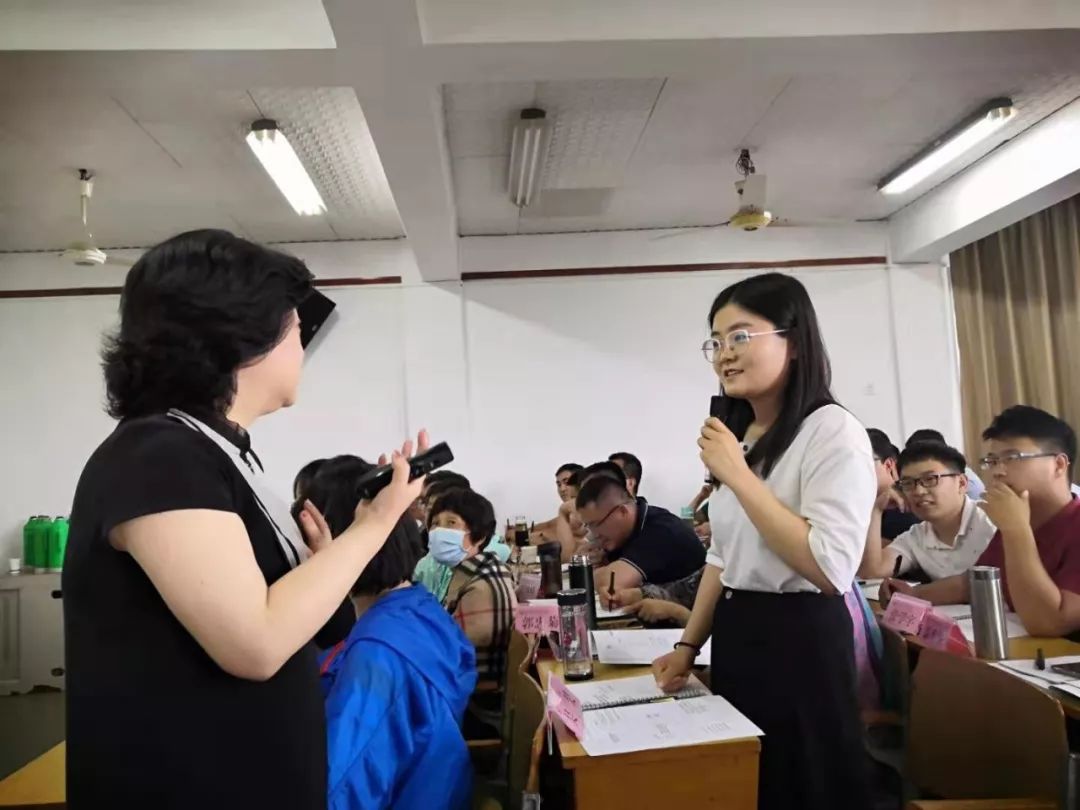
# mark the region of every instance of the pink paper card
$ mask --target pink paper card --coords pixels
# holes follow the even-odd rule
[[[527,635],[554,632],[558,632],[559,626],[558,606],[555,601],[538,603],[524,603],[517,605],[515,613],[515,628],[520,632]]]
[[[541,585],[541,575],[538,573],[525,573],[520,576],[516,592],[517,597],[520,602],[528,601],[537,598]]]
[[[547,709],[564,723],[569,731],[580,740],[585,732],[583,711],[580,700],[569,690],[559,676],[553,674],[549,677],[547,697]]]
[[[917,634],[925,616],[931,609],[931,602],[900,593],[895,593],[891,598],[882,621],[883,625],[895,631],[913,635]]]
[[[927,646],[934,649],[943,650],[947,647],[952,630],[958,628],[956,623],[952,618],[930,610],[924,614],[918,633],[918,638]]]

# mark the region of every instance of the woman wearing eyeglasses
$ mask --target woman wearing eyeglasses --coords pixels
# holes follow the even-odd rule
[[[865,427],[835,402],[830,391],[830,367],[812,304],[802,283],[785,275],[767,274],[743,280],[721,291],[707,315],[712,337],[702,346],[726,394],[720,416],[706,420],[698,441],[701,458],[718,484],[709,504],[713,540],[691,617],[677,648],[652,664],[659,686],[670,691],[683,686],[700,646],[712,635],[712,687],[763,729],[759,784],[759,808],[867,808],[870,804],[856,694],[852,624],[842,594],[850,588],[861,560],[876,492],[876,477]]]
[[[859,576],[866,578],[887,578],[916,572],[933,581],[965,572],[978,560],[996,531],[995,525],[967,494],[966,460],[958,450],[938,442],[922,442],[908,445],[898,458],[899,481],[893,486],[904,498],[911,512],[920,522],[899,536],[888,546],[882,547],[880,527],[882,513],[888,493],[880,491],[875,504]],[[891,584],[886,582],[881,585],[885,602],[891,592]]]

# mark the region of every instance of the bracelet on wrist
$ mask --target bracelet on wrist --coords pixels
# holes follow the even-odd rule
[[[695,655],[700,654],[702,647],[701,645],[695,645],[691,643],[683,641],[679,641],[674,644],[672,649],[676,650],[680,647],[686,647],[692,649],[695,653]]]

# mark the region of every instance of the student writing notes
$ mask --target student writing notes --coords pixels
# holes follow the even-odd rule
[[[683,685],[697,649],[712,635],[712,687],[763,729],[758,806],[770,810],[792,807],[866,808],[870,807],[855,686],[853,628],[841,594],[852,584],[863,550],[876,487],[870,444],[862,425],[831,398],[829,365],[812,304],[801,283],[785,275],[769,274],[744,280],[720,292],[709,313],[712,336],[702,347],[725,388],[723,417],[707,419],[698,442],[702,459],[720,485],[709,502],[714,537],[689,623],[677,648],[652,664],[659,684],[670,691]]]
[[[1080,503],[1069,489],[1077,448],[1077,439],[1070,425],[1046,412],[1030,406],[1014,406],[1000,413],[983,433],[986,452],[979,465],[991,475],[981,507],[999,529],[976,564],[1001,567],[1004,594],[1009,606],[1017,612],[1029,634],[1040,636],[1064,636],[1080,630]],[[967,575],[959,575],[913,589],[916,594],[936,604],[967,603],[970,598]],[[889,583],[883,594],[886,600],[893,590],[913,591],[901,583]]]
[[[966,494],[967,484],[965,459],[958,450],[939,443],[917,443],[907,447],[899,456],[899,479],[894,489],[902,493],[912,513],[921,521],[883,548],[878,528],[889,495],[880,491],[873,510],[866,548],[858,575],[867,578],[881,578],[919,571],[933,581],[962,573],[972,566],[986,548],[997,529],[991,520]]]
[[[597,475],[584,483],[577,497],[578,511],[588,531],[603,550],[607,564],[594,572],[597,590],[608,588],[614,575],[614,589],[634,588],[646,583],[665,583],[686,577],[702,567],[706,553],[691,528],[672,513],[631,496],[623,483],[605,475]]]
[[[460,724],[476,679],[473,645],[441,605],[424,587],[410,584],[409,577],[422,552],[420,532],[414,520],[404,516],[350,590],[358,616],[346,639],[321,656],[321,679],[327,719],[328,803],[330,810],[454,810],[470,806],[471,766]],[[342,457],[327,463],[307,488],[308,499],[323,512],[333,535],[345,530],[356,507],[356,483],[371,467],[356,457]]]

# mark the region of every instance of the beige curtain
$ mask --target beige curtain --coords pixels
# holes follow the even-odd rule
[[[1066,420],[1076,430],[1080,430],[1080,196],[1076,196],[950,254],[961,368],[961,380],[966,451],[970,459],[977,458],[981,450],[981,432],[998,412],[1012,404],[1030,404],[1044,409]]]

